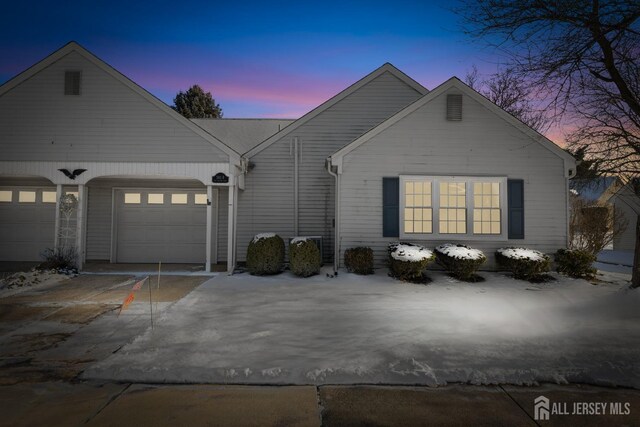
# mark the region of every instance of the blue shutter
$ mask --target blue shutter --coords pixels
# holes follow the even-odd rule
[[[507,181],[508,191],[508,239],[524,239],[524,181],[520,179],[510,179]]]
[[[399,237],[399,177],[383,177],[383,237]]]

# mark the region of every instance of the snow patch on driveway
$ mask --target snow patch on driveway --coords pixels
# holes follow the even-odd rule
[[[582,382],[640,388],[640,290],[631,290],[619,283],[605,283],[595,286],[586,281],[555,276],[558,281],[536,284],[514,280],[502,274],[483,272],[486,282],[472,284],[458,281],[438,272],[428,272],[433,280],[429,285],[406,284],[390,278],[382,271],[372,276],[359,276],[342,272],[334,279],[321,275],[305,279],[286,273],[277,276],[255,277],[246,274],[214,277],[168,309],[150,330],[109,358],[94,365],[84,373],[85,378],[145,382],[306,384],[372,383],[442,385],[453,382],[477,384],[521,384]]]

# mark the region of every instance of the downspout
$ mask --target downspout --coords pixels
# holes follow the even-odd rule
[[[334,228],[334,274],[336,274],[338,270],[339,266],[340,248],[339,242],[340,236],[339,228],[340,222],[340,180],[339,174],[332,171],[332,162],[331,157],[326,159],[325,164],[327,172],[334,177],[335,183],[335,199],[334,203],[335,207],[334,220],[335,223]]]
[[[299,141],[298,137],[294,137],[293,140],[294,169],[294,237],[297,237],[299,234],[299,159],[298,161],[299,153]]]
[[[565,162],[565,177],[566,185],[565,189],[566,205],[566,247],[570,248],[572,243],[570,239],[571,210],[571,206],[570,199],[571,201],[570,188],[570,182],[571,178],[575,175],[573,168],[567,167]],[[576,162],[576,167],[580,163]]]

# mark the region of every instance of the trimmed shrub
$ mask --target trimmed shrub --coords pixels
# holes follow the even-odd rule
[[[393,243],[388,246],[389,260],[389,266],[392,276],[400,280],[407,281],[415,281],[423,278],[424,272],[429,264],[434,258],[433,252],[421,246],[408,243]]]
[[[350,272],[362,275],[366,275],[373,274],[373,265],[374,261],[372,248],[366,247],[354,247],[346,250],[344,256],[345,267]]]
[[[317,274],[320,270],[322,261],[321,258],[320,251],[315,242],[302,237],[297,237],[292,240],[289,245],[289,268],[296,276],[307,277]]]
[[[511,272],[516,279],[529,280],[538,278],[549,271],[550,263],[550,258],[544,253],[534,250],[523,248],[510,247],[498,249],[495,254],[498,265],[502,268]]]
[[[54,270],[59,273],[64,274],[77,274],[77,252],[74,247],[62,247],[57,249],[47,248],[40,254],[44,259],[44,261],[38,265],[37,270]]]
[[[582,250],[559,249],[555,255],[555,259],[557,266],[557,271],[574,278],[594,278],[597,271],[591,264],[596,261],[596,256],[589,252]]]
[[[476,273],[480,266],[485,263],[487,259],[483,252],[477,249],[474,249],[464,245],[446,243],[435,248],[435,254],[437,263],[447,270],[451,274],[455,277],[461,280],[468,281],[472,280],[476,277]]]
[[[249,272],[253,275],[270,275],[280,273],[284,267],[284,261],[285,247],[283,239],[279,236],[273,233],[264,233],[255,236],[249,244],[247,251],[246,264]]]

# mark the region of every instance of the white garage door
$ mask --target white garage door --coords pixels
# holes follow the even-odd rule
[[[170,263],[204,263],[206,256],[205,250],[206,242],[206,192],[202,190],[127,189],[115,191],[116,215],[116,262],[154,263],[159,262]]]
[[[56,191],[55,187],[47,188],[21,187],[0,187],[0,261],[42,261],[41,253],[47,248],[53,248],[55,239],[55,225]]]

